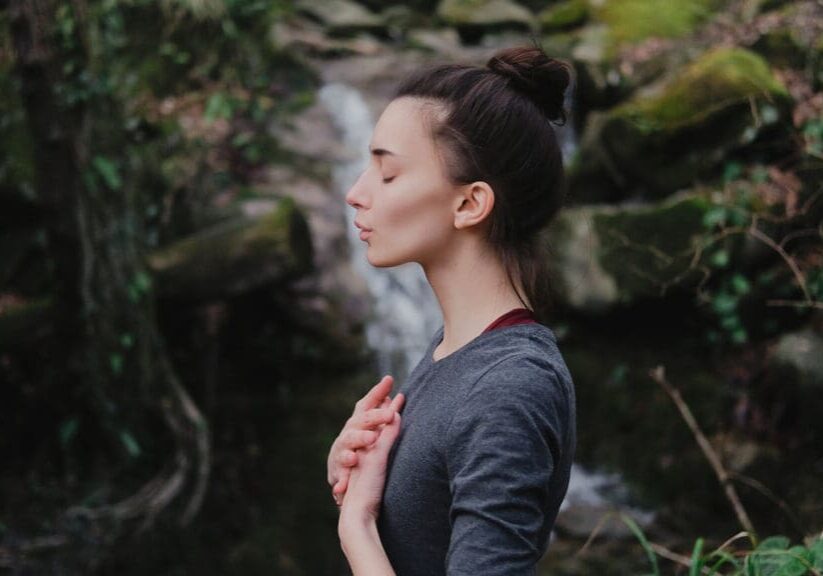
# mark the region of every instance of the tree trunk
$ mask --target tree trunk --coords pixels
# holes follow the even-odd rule
[[[145,473],[145,461],[138,458],[147,444],[165,445],[152,423],[161,413],[175,442],[171,465],[131,496],[119,502],[97,509],[72,509],[93,519],[138,520],[145,528],[180,495],[188,497],[179,519],[187,524],[200,508],[209,472],[209,443],[206,422],[180,383],[167,356],[157,328],[151,279],[144,270],[140,239],[141,223],[136,204],[138,191],[131,188],[127,171],[129,144],[124,134],[116,96],[99,89],[82,92],[99,67],[89,46],[88,4],[83,0],[11,0],[9,12],[15,56],[15,73],[19,80],[34,147],[37,195],[47,212],[48,247],[53,265],[56,385],[78,408],[94,415],[94,424],[119,456],[118,468]],[[68,18],[73,25],[58,27],[58,8],[63,25]]]

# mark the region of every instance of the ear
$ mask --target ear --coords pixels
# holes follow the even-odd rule
[[[457,206],[454,215],[454,222],[455,228],[459,229],[466,228],[477,225],[487,219],[494,206],[494,193],[491,187],[485,182],[481,181],[477,181],[462,187],[458,193],[456,201]]]

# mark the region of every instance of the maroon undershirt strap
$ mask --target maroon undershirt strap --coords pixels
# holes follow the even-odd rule
[[[492,322],[483,332],[484,333],[494,329],[517,324],[537,323],[536,319],[532,311],[526,308],[516,308],[502,315]]]

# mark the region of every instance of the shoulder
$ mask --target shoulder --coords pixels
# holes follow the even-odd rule
[[[466,392],[466,399],[479,394],[488,398],[535,399],[559,395],[574,400],[574,387],[572,377],[558,346],[554,333],[550,328],[540,324],[529,324],[509,327],[501,331],[496,339],[489,339],[486,348],[487,353],[485,366]]]

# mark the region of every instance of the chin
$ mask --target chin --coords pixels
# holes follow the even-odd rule
[[[369,263],[376,268],[388,268],[398,266],[411,261],[407,258],[399,257],[383,256],[375,253],[371,248],[366,250],[366,256]]]

